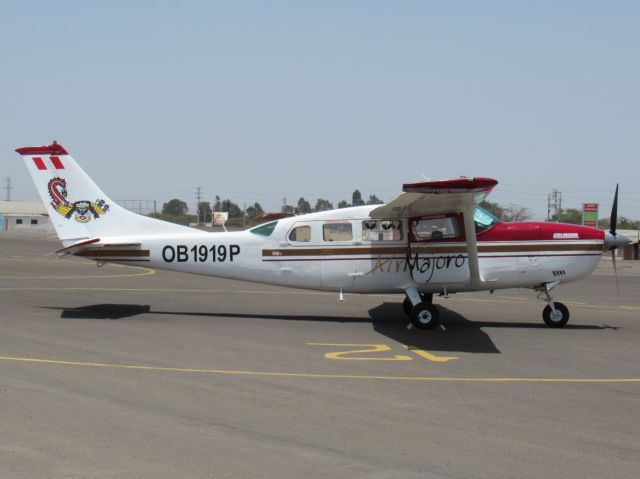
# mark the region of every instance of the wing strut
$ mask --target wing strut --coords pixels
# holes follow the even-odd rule
[[[465,234],[467,244],[467,248],[470,276],[470,282],[472,286],[480,286],[481,281],[479,273],[478,258],[478,251],[474,220],[475,204],[471,203],[470,205],[466,205],[463,211],[463,218]]]

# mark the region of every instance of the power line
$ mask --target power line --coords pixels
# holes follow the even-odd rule
[[[9,177],[8,176],[5,180],[6,185],[4,188],[6,191],[6,201],[11,201],[11,190],[16,188],[11,186],[11,178]]]
[[[196,189],[196,198],[197,202],[196,203],[197,218],[197,222],[198,226],[201,223],[200,218],[200,210],[201,210],[200,206],[202,195],[202,189],[199,185]]]
[[[558,213],[562,210],[562,193],[554,188],[553,191],[548,194],[547,201],[547,220],[550,221],[552,217],[558,217]],[[551,212],[552,208],[554,212],[552,216]]]

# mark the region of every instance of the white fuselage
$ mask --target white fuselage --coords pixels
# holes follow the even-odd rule
[[[478,242],[478,261],[480,282],[471,282],[466,242],[438,241],[409,241],[407,219],[382,219],[382,223],[399,222],[396,231],[374,230],[369,215],[374,206],[362,206],[279,219],[268,236],[256,230],[221,233],[206,233],[199,231],[182,235],[135,236],[136,247],[120,246],[133,238],[126,237],[103,238],[100,243],[115,246],[82,252],[84,256],[102,262],[112,262],[212,276],[316,290],[368,293],[399,293],[413,285],[421,292],[454,292],[536,286],[558,280],[562,282],[573,281],[589,275],[597,265],[602,252],[602,240],[518,241]]]

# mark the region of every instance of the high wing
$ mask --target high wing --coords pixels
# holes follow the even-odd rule
[[[422,216],[461,212],[463,216],[464,227],[470,271],[470,281],[472,285],[479,285],[481,281],[479,273],[477,245],[474,220],[475,207],[485,199],[498,182],[492,178],[474,177],[462,177],[454,179],[430,181],[404,184],[403,189],[404,193],[388,203],[372,210],[369,216],[377,218],[406,218]]]
[[[455,179],[441,180],[403,184],[404,193],[388,203],[372,210],[370,214],[373,217],[411,217],[454,212],[462,212],[482,202],[498,182],[494,179],[478,177],[471,178],[464,177]]]

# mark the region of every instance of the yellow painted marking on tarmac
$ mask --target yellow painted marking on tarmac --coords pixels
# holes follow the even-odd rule
[[[50,254],[45,257],[0,257],[0,260],[4,261],[9,260],[15,259],[19,259],[23,262],[48,262],[52,264],[70,266],[91,266],[95,267],[95,263],[84,260],[76,259],[72,260],[55,257],[50,257]],[[126,265],[117,265],[114,263],[110,263],[109,266],[128,266]]]
[[[40,262],[38,263],[48,262],[52,264],[58,262],[58,259],[42,258],[36,258],[14,257],[7,257],[9,256],[0,258],[0,261],[6,262],[7,261],[11,261],[24,263],[33,262]],[[74,265],[81,264],[75,262],[73,263],[67,263]]]
[[[405,345],[405,348],[423,358],[433,362],[446,362],[459,359],[458,357],[452,356],[438,356],[421,349],[415,347],[410,345]]]
[[[105,363],[59,360],[39,358],[0,356],[0,361],[7,361],[25,363],[96,368],[118,369],[157,372],[180,373],[192,373],[240,376],[284,377],[297,378],[324,379],[382,380],[389,381],[424,382],[474,382],[497,383],[640,383],[640,378],[536,378],[514,377],[441,377],[401,376],[365,375],[307,373],[234,370],[191,368],[163,367]]]
[[[90,275],[49,275],[45,276],[35,275],[0,275],[0,279],[52,279],[56,280],[61,279],[91,279],[114,278],[134,277],[141,276],[146,276],[155,274],[156,270],[149,268],[137,266],[117,265],[112,265],[115,266],[129,268],[133,268],[143,271],[139,272],[120,274]],[[29,287],[24,289],[30,289]]]
[[[353,357],[348,355],[367,353],[389,352],[391,348],[384,344],[363,344],[341,343],[306,343],[307,345],[312,346],[346,347],[351,347],[362,348],[360,349],[325,353],[324,356],[326,359],[345,360],[378,361],[409,361],[413,359],[410,356],[402,355],[395,355],[391,357]]]

